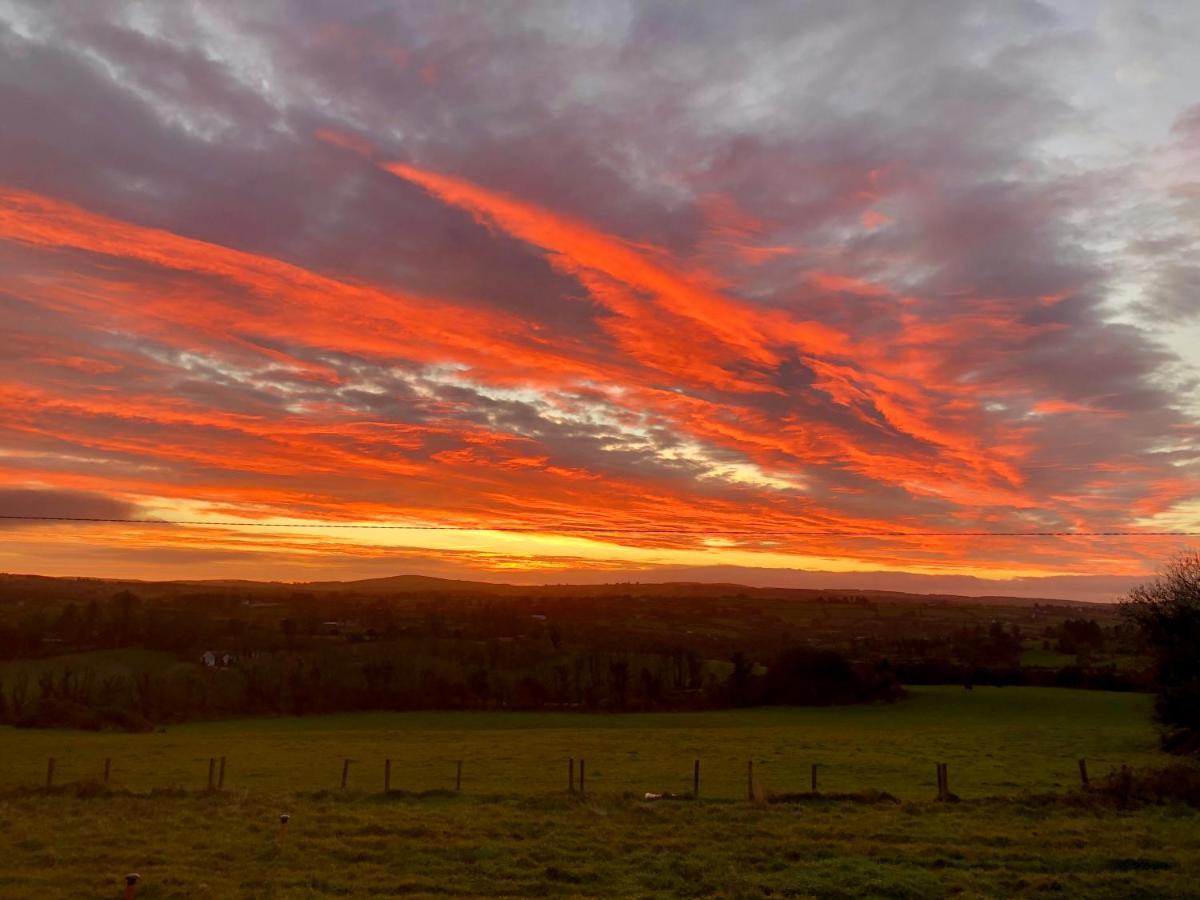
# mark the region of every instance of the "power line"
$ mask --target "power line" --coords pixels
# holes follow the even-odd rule
[[[304,528],[415,531],[494,531],[516,533],[538,533],[569,532],[604,535],[658,535],[755,537],[836,537],[857,538],[902,537],[1052,538],[1057,537],[1200,537],[1200,531],[1071,530],[1045,531],[914,531],[892,530],[751,530],[614,527],[566,524],[535,527],[475,525],[364,524],[343,522],[287,523],[257,522],[230,520],[185,520],[0,514],[0,520],[103,524],[131,524],[161,526],[193,526],[239,528],[294,529]]]

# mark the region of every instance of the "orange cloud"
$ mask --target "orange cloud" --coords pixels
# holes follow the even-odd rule
[[[0,463],[6,481],[110,493],[177,517],[436,522],[563,543],[495,553],[495,566],[551,567],[584,558],[596,565],[658,565],[645,554],[699,554],[716,561],[764,559],[777,566],[828,558],[863,567],[909,568],[962,566],[962,540],[928,533],[983,520],[1009,524],[1050,503],[1064,517],[1080,507],[1067,495],[1049,500],[1029,494],[1026,464],[1036,447],[1021,429],[993,427],[985,408],[989,390],[948,367],[940,348],[987,337],[997,349],[1033,338],[1054,326],[1020,324],[983,300],[943,322],[924,321],[903,308],[868,337],[748,302],[722,287],[719,274],[677,262],[664,249],[625,241],[587,224],[464,181],[398,163],[387,169],[486,225],[539,247],[551,267],[576,279],[598,311],[592,335],[554,329],[469,299],[422,296],[115,219],[31,193],[0,189],[0,239],[38,258],[39,276],[16,271],[10,284],[45,310],[102,332],[132,335],[170,358],[54,345],[27,336],[14,343],[20,358],[0,363],[0,417],[7,454]],[[1072,571],[1080,565],[1055,549],[1030,548],[1015,540],[993,542],[966,567],[973,570]],[[383,373],[426,368],[437,375],[410,399],[386,397],[388,387],[355,384],[361,366]],[[884,284],[815,270],[807,281],[816,290],[857,295],[865,305],[894,295]],[[170,534],[148,527],[125,532],[127,546],[176,548],[213,542],[214,529]],[[1181,478],[1155,480],[1133,507],[1146,516],[1167,508],[1195,486]],[[495,405],[540,403],[545,418],[519,432],[489,419],[480,397]],[[291,540],[287,554],[384,553],[382,548],[353,550],[342,535],[318,532]],[[280,534],[226,532],[222,545],[248,552],[283,552]],[[1087,508],[1104,516],[1131,504],[1098,494]],[[477,553],[479,566],[490,551],[425,542],[428,553]],[[579,461],[563,445],[589,428],[595,432]],[[827,530],[856,534],[901,530],[913,534],[885,537],[803,534]],[[881,509],[873,498],[893,491],[907,499]],[[729,220],[729,232],[753,233],[754,222]],[[420,421],[394,421],[395,408],[417,411]],[[388,412],[362,405],[383,390]],[[1034,409],[1062,411],[1061,402],[1046,397]],[[637,460],[623,469],[607,460]]]

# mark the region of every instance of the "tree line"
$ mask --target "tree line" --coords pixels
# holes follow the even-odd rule
[[[506,644],[498,641],[468,643],[449,638],[438,641],[397,641],[384,644],[336,644],[321,650],[272,650],[235,658],[229,665],[178,664],[129,674],[101,674],[90,666],[19,670],[0,686],[0,722],[29,727],[147,729],[159,724],[201,718],[378,710],[546,710],[615,711],[701,709],[770,704],[826,705],[895,700],[902,693],[894,674],[885,668],[857,666],[835,651],[795,648],[764,664],[739,653],[728,660],[705,660],[682,647],[666,653],[609,653]]]

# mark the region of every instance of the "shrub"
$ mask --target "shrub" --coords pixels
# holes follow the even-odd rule
[[[1178,764],[1165,767],[1137,770],[1124,766],[1104,778],[1096,787],[1097,792],[1123,806],[1130,807],[1147,803],[1181,802],[1194,807],[1200,807],[1200,768],[1183,764]]]

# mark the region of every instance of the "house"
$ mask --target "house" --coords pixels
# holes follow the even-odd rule
[[[238,659],[235,656],[227,652],[208,650],[201,655],[201,660],[203,665],[208,668],[227,668]]]

